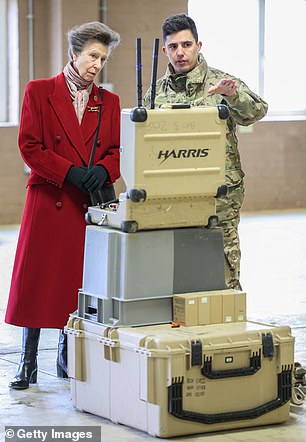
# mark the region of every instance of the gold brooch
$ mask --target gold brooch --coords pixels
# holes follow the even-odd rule
[[[97,112],[99,111],[99,107],[97,106],[87,106],[89,112]]]

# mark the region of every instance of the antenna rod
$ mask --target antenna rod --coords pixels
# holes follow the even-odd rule
[[[155,38],[154,40],[153,55],[152,69],[151,82],[150,103],[150,109],[154,109],[155,107],[156,86],[157,71],[158,61],[159,40],[159,38]]]
[[[136,80],[137,100],[137,106],[140,107],[142,106],[142,74],[141,53],[141,38],[136,38]]]
[[[139,122],[143,122],[147,120],[147,112],[145,108],[142,103],[142,75],[141,52],[141,39],[136,37],[136,87],[137,103],[137,107],[133,108],[130,113],[130,117],[131,121],[139,123]]]

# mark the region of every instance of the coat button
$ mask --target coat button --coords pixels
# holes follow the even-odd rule
[[[97,142],[97,146],[100,146],[101,145],[101,141],[99,139]]]
[[[61,208],[62,206],[62,202],[58,201],[57,203],[56,201],[56,206],[57,208]]]
[[[60,135],[56,135],[55,139],[57,144],[58,143],[61,141],[61,136]]]

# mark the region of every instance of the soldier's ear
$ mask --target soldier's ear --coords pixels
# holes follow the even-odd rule
[[[200,51],[202,47],[202,42],[200,41],[197,42],[198,50]]]
[[[167,51],[165,45],[164,47],[163,45],[162,50],[165,56],[166,54],[167,56]]]

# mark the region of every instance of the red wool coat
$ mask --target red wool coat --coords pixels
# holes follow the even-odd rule
[[[18,143],[22,157],[32,170],[27,185],[27,196],[20,230],[12,276],[11,285],[5,321],[13,325],[40,328],[63,328],[66,324],[70,313],[77,309],[78,290],[82,284],[83,254],[86,222],[84,217],[89,203],[89,196],[64,179],[71,165],[78,166],[87,165],[92,147],[98,120],[97,106],[100,101],[98,88],[94,85],[80,126],[62,73],[54,78],[31,81],[27,86],[22,108]],[[108,171],[111,183],[119,177],[120,109],[118,96],[104,90],[102,117],[94,163],[103,165]]]

